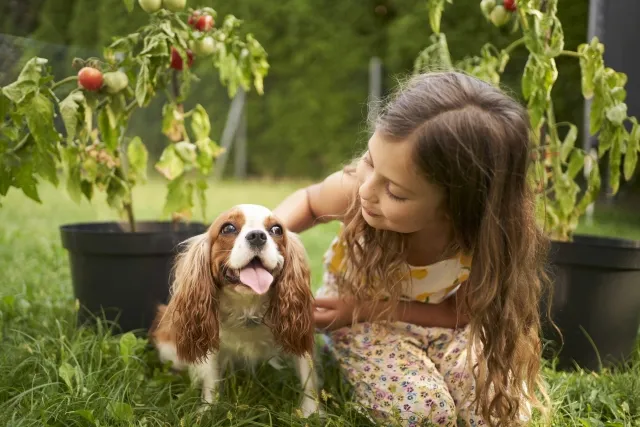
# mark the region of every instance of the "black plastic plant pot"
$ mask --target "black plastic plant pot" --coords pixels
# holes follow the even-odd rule
[[[128,231],[128,225],[114,222],[100,223],[84,223],[64,225],[60,227],[63,247],[68,250],[74,293],[79,302],[78,322],[82,325],[91,324],[97,318],[105,319],[113,325],[116,333],[132,331],[145,332],[151,325],[158,304],[167,302],[169,296],[170,276],[179,243],[189,238],[206,231],[205,225],[200,223],[138,222],[134,233]]]
[[[617,366],[626,363],[634,352],[640,325],[640,241],[584,236],[576,236],[572,242],[553,242],[550,257],[550,269],[554,287],[551,315],[563,337],[563,342],[558,339],[557,332],[544,322],[544,337],[557,343],[553,355],[558,358],[558,369],[570,370],[577,366],[587,370],[596,371],[603,366]]]

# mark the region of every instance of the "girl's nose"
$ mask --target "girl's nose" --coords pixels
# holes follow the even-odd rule
[[[377,190],[377,186],[375,177],[373,173],[369,172],[366,176],[363,182],[359,188],[359,194],[361,198],[370,203],[378,203]]]

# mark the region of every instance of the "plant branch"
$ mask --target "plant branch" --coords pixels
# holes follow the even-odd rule
[[[52,91],[61,86],[68,83],[73,81],[77,81],[78,77],[74,75],[75,76],[70,76],[63,79],[59,81],[52,84],[51,89]]]
[[[580,58],[583,56],[579,53],[574,51],[562,50],[564,51],[561,51],[560,55],[565,56],[567,56],[576,58]]]
[[[523,37],[519,38],[521,39],[516,40],[507,46],[504,50],[507,54],[509,54],[514,50],[525,43],[525,38]]]
[[[9,149],[9,153],[14,154],[18,152],[20,150],[27,144],[30,133],[28,133],[19,141],[17,145],[10,150]]]

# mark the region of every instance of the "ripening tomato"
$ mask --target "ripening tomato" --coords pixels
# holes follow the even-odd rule
[[[171,62],[170,67],[176,70],[182,70],[184,65],[183,60],[176,48],[172,46],[171,51]],[[187,50],[188,65],[189,69],[192,66],[194,58],[193,52],[191,50]]]
[[[162,6],[162,0],[138,0],[138,2],[141,8],[146,12],[150,14],[153,13],[157,12]]]
[[[127,75],[123,72],[119,71],[113,72],[108,72],[104,74],[104,85],[108,93],[114,94],[119,92],[123,90],[127,87],[129,83]]]
[[[95,68],[89,67],[83,67],[78,73],[78,81],[80,86],[85,89],[91,91],[98,91],[101,87],[103,83],[103,75],[101,71]]]
[[[504,0],[503,4],[506,10],[510,11],[512,12],[516,10],[516,7],[515,0]]]
[[[208,56],[212,54],[215,50],[215,42],[212,36],[207,36],[199,40],[190,42],[189,46],[197,56]]]
[[[510,14],[503,6],[499,5],[492,10],[490,15],[490,19],[493,24],[499,27],[503,26],[509,22],[511,18]]]
[[[213,28],[214,24],[214,20],[212,16],[210,15],[201,15],[197,20],[195,24],[195,28],[199,31],[203,32],[207,32],[211,30]]]
[[[173,12],[178,12],[183,10],[186,6],[187,0],[162,0],[164,8],[165,8]]]

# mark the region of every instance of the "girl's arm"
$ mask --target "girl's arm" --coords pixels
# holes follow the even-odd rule
[[[413,324],[424,327],[440,327],[453,329],[465,326],[469,323],[469,318],[466,314],[462,312],[459,302],[461,301],[458,294],[459,290],[455,295],[440,303],[436,304],[432,304],[417,302],[400,302],[397,309],[397,319],[404,322]]]
[[[439,327],[453,329],[463,327],[469,323],[469,316],[463,312],[460,304],[464,287],[463,285],[453,296],[438,304],[433,304],[418,302],[398,302],[395,319],[424,327]],[[354,319],[355,302],[349,299],[341,298],[316,298],[315,303],[316,310],[314,314],[316,328],[332,330],[351,325]],[[374,320],[379,320],[373,310],[382,311],[379,304],[366,305],[360,307],[357,322],[364,322]]]
[[[274,214],[283,221],[284,225],[293,232],[300,233],[319,223],[323,223],[342,218],[348,207],[357,184],[355,178],[341,171],[331,175],[321,182],[295,192],[288,197],[274,210]]]

